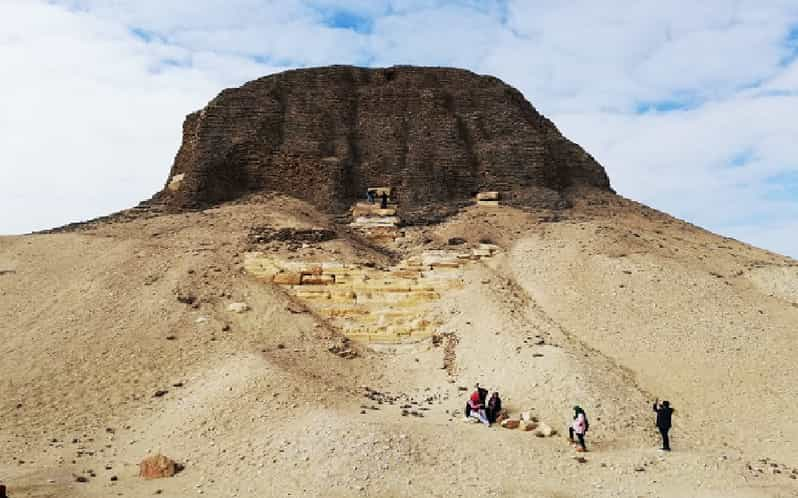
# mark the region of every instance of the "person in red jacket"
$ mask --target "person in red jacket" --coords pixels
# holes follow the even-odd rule
[[[466,417],[473,417],[478,418],[481,422],[487,426],[490,426],[490,422],[488,419],[485,408],[485,399],[487,396],[488,390],[481,388],[479,384],[477,383],[474,391],[467,402],[465,411]]]

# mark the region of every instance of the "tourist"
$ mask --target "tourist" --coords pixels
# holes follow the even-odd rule
[[[370,189],[368,190],[367,191],[367,195],[368,203],[370,204],[374,204],[375,202],[375,191]]]
[[[662,439],[662,444],[661,451],[671,451],[669,440],[669,435],[668,433],[672,424],[672,415],[675,410],[670,407],[669,401],[664,401],[660,404],[658,399],[656,399],[653,405],[653,411],[657,413],[656,420],[656,425],[660,432]]]
[[[380,204],[381,209],[386,209],[388,204],[388,196],[387,194],[384,190],[381,195],[381,206]]]
[[[485,399],[487,396],[487,390],[483,388],[477,383],[475,387],[475,390],[470,397],[466,405],[465,413],[466,418],[472,417],[477,419],[488,427],[490,425],[485,408]]]
[[[584,438],[589,426],[589,422],[583,409],[578,405],[574,407],[574,415],[573,420],[569,428],[569,438],[572,443],[574,443],[574,433],[577,436],[579,445],[577,450],[582,452],[587,451]]]
[[[498,392],[493,392],[488,402],[486,411],[487,417],[490,423],[495,423],[502,409],[501,399]]]

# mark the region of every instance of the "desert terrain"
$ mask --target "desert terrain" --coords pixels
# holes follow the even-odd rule
[[[572,207],[556,210],[470,205],[439,223],[401,227],[395,240],[381,244],[343,227],[307,202],[283,195],[256,195],[208,209],[100,221],[58,233],[0,237],[0,477],[10,497],[208,496],[213,497],[299,496],[798,497],[798,427],[792,420],[797,394],[798,262],[709,232],[610,193],[598,190],[570,193]],[[406,261],[415,261],[427,279],[411,312],[429,328],[426,336],[384,342],[351,333],[364,318],[333,319],[333,307],[253,269],[251,261],[357,268],[368,286]],[[500,392],[511,417],[528,410],[558,432],[552,436],[464,422],[463,406],[475,382]],[[661,453],[651,405],[657,396],[675,406],[671,453]],[[575,403],[586,409],[591,424],[582,463],[564,435]],[[161,452],[185,467],[174,477],[150,480],[138,478],[140,460]],[[461,251],[485,255],[449,265],[424,265],[424,257]]]

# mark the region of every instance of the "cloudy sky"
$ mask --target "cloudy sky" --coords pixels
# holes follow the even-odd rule
[[[458,66],[497,76],[519,89],[571,139],[588,149],[607,169],[615,189],[622,194],[717,232],[798,258],[798,0],[613,1],[503,0],[0,0],[0,233],[22,233],[101,215],[136,204],[162,187],[180,141],[182,117],[203,106],[222,89],[287,68],[332,64],[379,66],[402,64]]]

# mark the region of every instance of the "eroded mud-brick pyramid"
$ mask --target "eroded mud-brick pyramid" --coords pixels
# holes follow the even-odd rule
[[[390,186],[393,203],[406,221],[422,220],[443,206],[458,206],[474,201],[479,192],[497,192],[503,204],[521,207],[562,207],[562,191],[573,185],[587,185],[609,190],[609,180],[603,168],[580,147],[564,138],[549,120],[537,112],[521,93],[496,78],[452,68],[399,67],[372,69],[342,66],[287,71],[271,75],[222,92],[203,109],[188,116],[183,125],[183,140],[164,190],[155,196],[162,203],[177,209],[203,207],[238,198],[253,191],[282,192],[311,202],[326,213],[343,213],[364,197],[369,186]]]

